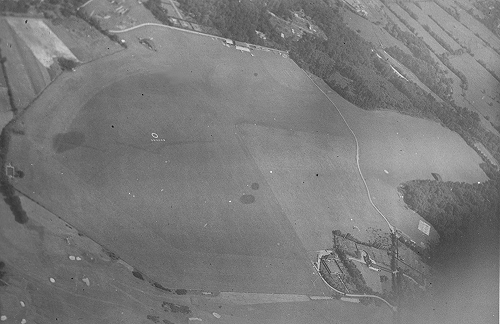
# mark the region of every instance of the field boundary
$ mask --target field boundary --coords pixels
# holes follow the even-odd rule
[[[142,23],[142,24],[121,30],[108,30],[108,32],[116,34],[121,33],[127,32],[141,27],[150,26],[162,27],[166,28],[180,31],[194,34],[207,37],[216,38],[222,41],[229,39],[224,37],[209,34],[190,30],[156,23]],[[262,50],[266,51],[270,51],[277,52],[288,56],[289,52],[263,46],[240,42],[238,42],[246,45],[247,47],[250,46],[253,48]]]

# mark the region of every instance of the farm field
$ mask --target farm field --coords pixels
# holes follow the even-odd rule
[[[422,7],[435,16],[435,19],[438,19],[441,26],[456,39],[465,48],[470,50],[478,62],[482,61],[488,70],[498,79],[500,79],[500,55],[489,46],[479,37],[474,34],[474,32],[456,20],[435,3],[430,3]],[[481,25],[478,21],[474,25]],[[500,41],[497,37],[496,42]]]
[[[424,13],[425,13],[434,20],[448,33],[461,44],[462,47],[467,48],[473,51],[479,47],[485,46],[484,42],[479,38],[472,32],[467,28],[450,15],[434,2],[426,2],[420,4]]]
[[[396,46],[408,54],[412,54],[411,53],[408,48],[401,42],[393,37],[385,30],[379,26],[375,26],[371,23],[362,17],[350,11],[345,10],[343,14],[344,20],[348,27],[355,31],[359,30],[358,34],[367,41],[373,44],[376,49],[382,45],[383,48],[388,47]]]
[[[98,58],[115,53],[121,50],[123,50],[122,47],[102,34],[83,20],[73,16],[71,17],[57,21],[57,24],[45,19],[45,22],[50,29],[69,49],[80,61],[85,62],[91,61]]]
[[[413,3],[407,3],[408,8],[419,17],[419,22],[422,26],[425,25],[429,26],[429,28],[448,44],[453,50],[458,50],[462,47],[452,38],[434,21],[428,16],[429,13],[433,16],[433,12],[426,12],[424,9],[423,3],[419,4],[423,7],[421,9]],[[423,40],[427,42],[427,37]]]
[[[478,112],[481,116],[481,121],[484,127],[496,134],[497,132],[485,117],[489,118],[491,121],[495,122],[497,109],[493,107],[497,104],[497,82],[488,71],[475,61],[478,57],[473,58],[468,54],[462,55],[466,58],[459,58],[456,56],[449,57],[451,62],[460,62],[453,65],[464,73],[469,81],[469,89],[464,92],[460,86],[461,82],[457,76],[439,61],[434,52],[430,54],[438,64],[442,70],[447,72],[447,75],[453,79],[453,98],[458,106],[468,107],[472,110]],[[452,39],[433,21],[418,7],[413,3],[406,3],[410,10],[419,16],[419,21],[422,25],[428,24],[432,30],[445,39],[448,44],[453,45],[454,50],[462,47]],[[491,51],[482,47],[483,51],[477,54],[484,56],[483,61],[491,57],[489,55]],[[473,70],[462,64],[471,64],[478,72],[480,76],[474,74]],[[487,67],[497,71],[498,67],[495,63],[488,63]],[[471,84],[471,80],[477,80],[478,82]],[[424,37],[424,41],[428,43],[429,39]],[[479,81],[481,78],[489,81]],[[395,3],[390,6],[397,6]],[[462,70],[467,69],[467,73]],[[484,94],[481,90],[485,90]]]
[[[23,40],[32,52],[37,60],[47,69],[55,62],[53,58],[62,57],[76,61],[78,60],[70,50],[66,46],[47,26],[42,20],[34,19],[15,18],[9,17],[7,20],[9,24],[14,30],[17,35]],[[45,71],[47,75],[47,77],[49,72]]]
[[[452,78],[453,82],[452,86],[453,90],[453,98],[458,105],[463,106],[467,106],[468,104],[462,96],[462,88],[460,87],[461,81],[458,77],[441,62],[434,52],[431,52],[430,54],[434,61],[438,64],[439,68],[447,73],[448,77]],[[421,27],[422,33],[418,32],[419,36],[423,37],[423,39],[430,48],[434,50],[441,50],[443,49],[438,42],[439,47],[434,46],[436,45],[435,39],[431,36]],[[435,23],[417,7],[416,7],[414,3],[405,3],[413,12],[417,13],[417,10],[420,11],[419,18],[419,23],[423,19],[428,19],[430,23],[435,25]],[[450,42],[455,44],[459,47],[460,45],[458,44],[445,33],[440,27],[436,25],[434,31],[435,30],[436,34],[439,29],[441,33],[443,33],[445,37],[448,37]],[[416,82],[419,86],[428,91],[426,86],[421,83],[413,74],[414,73],[406,72],[412,77],[412,81]],[[485,127],[494,130],[489,123],[490,122],[485,121]],[[390,6],[396,6],[400,8],[397,4],[391,2]],[[399,19],[395,22],[399,22],[399,24],[404,26]],[[409,53],[409,50],[403,45],[403,46]],[[426,34],[429,37],[425,37]],[[401,65],[397,63],[393,64]],[[405,67],[404,70],[408,70]],[[414,27],[417,29],[417,26]],[[389,35],[391,38],[393,37]]]
[[[465,26],[472,32],[480,37],[483,41],[487,42],[492,48],[500,51],[500,39],[492,32],[467,12],[458,5],[454,7],[457,11],[460,17],[460,22]]]
[[[476,61],[473,57],[466,53],[462,55],[451,57],[450,62],[461,70],[466,76],[469,82],[469,89],[465,91],[467,102],[482,115],[489,118],[494,123],[498,125],[500,121],[499,103],[497,101],[500,97],[500,85],[497,80]]]
[[[481,19],[485,18],[484,14],[479,10],[472,4],[472,1],[466,0],[454,0],[454,3],[464,10],[472,10],[473,15],[476,16],[480,17]]]
[[[380,13],[385,17],[384,21],[386,21],[389,19],[396,23],[401,30],[405,31],[410,32],[408,28],[402,23],[399,20],[391,11],[390,9],[381,2],[381,0],[371,0],[376,8],[380,8]]]
[[[423,38],[424,42],[430,47],[433,52],[439,55],[448,51],[442,47],[422,26],[419,22],[415,21],[405,10],[395,3],[391,3],[390,6],[391,10],[396,14],[396,16],[407,21],[409,25],[415,29],[415,34]]]

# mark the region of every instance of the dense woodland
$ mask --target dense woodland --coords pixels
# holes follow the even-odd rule
[[[431,249],[431,260],[435,263],[445,263],[454,259],[467,250],[475,235],[489,235],[493,245],[498,245],[498,219],[500,215],[500,180],[488,180],[483,183],[444,182],[431,180],[415,180],[407,182],[401,187],[405,203],[427,220],[436,229],[440,236],[440,242]]]

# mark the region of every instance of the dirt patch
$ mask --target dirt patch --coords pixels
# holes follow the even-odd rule
[[[72,132],[62,133],[56,134],[53,138],[53,148],[56,153],[61,153],[70,150],[74,149],[82,145],[85,141],[85,136],[82,132],[70,131]]]
[[[254,190],[258,190],[259,188],[259,184],[257,183],[252,183],[251,185],[251,189]]]
[[[240,202],[242,202],[244,204],[250,204],[255,202],[255,196],[251,195],[248,195],[246,194],[240,197]]]

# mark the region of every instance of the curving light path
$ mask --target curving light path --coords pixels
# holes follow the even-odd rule
[[[362,294],[349,294],[338,290],[332,286],[324,279],[319,270],[319,261],[321,257],[321,254],[318,254],[318,265],[317,265],[313,262],[312,261],[313,266],[316,271],[318,275],[327,286],[338,294],[340,294],[344,296],[344,297],[353,298],[374,298],[380,300],[386,304],[394,312],[398,311],[397,310],[397,306],[391,305],[388,301],[381,297],[376,295]]]
[[[304,70],[302,70],[306,75],[313,83],[325,96],[333,105],[350,131],[355,140],[356,146],[356,163],[359,174],[364,184],[369,202],[377,212],[385,221],[390,229],[391,233],[395,233],[395,228],[390,223],[386,217],[378,208],[374,203],[371,197],[370,191],[365,179],[362,173],[359,162],[359,143],[357,137],[352,129],[349,125],[341,112],[336,105],[328,96]]]

